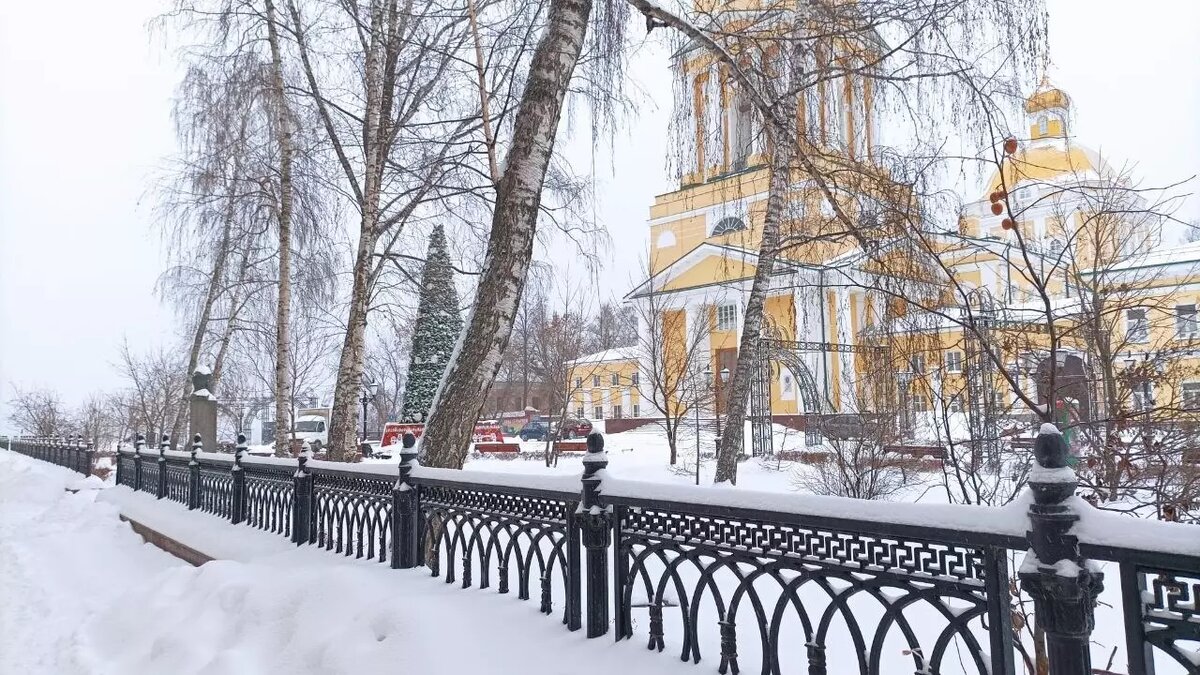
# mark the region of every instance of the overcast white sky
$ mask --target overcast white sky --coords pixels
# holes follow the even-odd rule
[[[14,385],[56,388],[69,403],[76,403],[89,393],[121,385],[112,364],[123,338],[139,349],[163,343],[170,318],[152,291],[162,267],[159,242],[145,195],[159,161],[175,148],[169,115],[176,72],[170,55],[147,35],[146,22],[166,5],[160,0],[124,0],[110,4],[86,0],[60,0],[54,4],[10,2],[0,7],[0,431],[8,428],[6,403]],[[1076,139],[1099,150],[1115,164],[1133,160],[1148,184],[1164,184],[1200,173],[1200,4],[1195,0],[1049,0],[1051,48],[1055,81],[1070,93],[1076,106]],[[670,86],[664,48],[647,44],[635,56],[630,72],[650,96],[611,150],[602,148],[596,161],[600,197],[594,209],[616,243],[604,252],[600,294],[621,296],[636,273],[646,244],[645,217],[654,195],[671,189],[665,168]],[[571,147],[579,168],[588,166],[586,139],[574,139]],[[1183,212],[1187,218],[1200,218],[1200,199],[1192,197]],[[53,13],[54,31],[45,29]]]

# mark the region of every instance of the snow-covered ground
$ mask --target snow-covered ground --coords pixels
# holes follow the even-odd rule
[[[711,426],[702,426],[698,435],[694,423],[689,423],[679,429],[677,441],[678,462],[672,467],[666,434],[659,425],[649,425],[632,430],[604,435],[610,475],[624,479],[680,484],[696,484],[696,450],[698,437],[701,450],[699,485],[711,485],[715,468],[716,437]],[[547,467],[538,454],[545,450],[545,441],[522,441],[514,437],[506,437],[506,441],[519,445],[522,451],[517,458],[472,453],[463,468],[473,470],[522,474],[580,476],[582,469],[582,453],[565,453],[560,455],[556,466]],[[751,458],[741,463],[738,470],[738,487],[773,492],[794,492],[799,489],[798,480],[807,467],[797,462]],[[914,474],[901,494],[891,497],[896,501],[923,501],[931,498],[944,500],[944,490],[931,490],[933,477]],[[774,425],[774,449],[788,451],[821,450],[804,446],[804,433],[779,425]],[[363,463],[398,464],[398,452],[387,459],[365,459]],[[745,434],[747,453],[750,447],[750,424],[746,423]],[[603,432],[603,421],[598,421],[597,430]],[[399,451],[394,445],[389,450]]]
[[[398,571],[376,564],[354,561],[311,548],[294,548],[276,536],[240,527],[234,539],[261,538],[262,545],[241,547],[243,560],[218,560],[195,569],[142,542],[117,516],[117,507],[96,498],[96,492],[65,493],[77,474],[6,451],[0,451],[0,672],[26,675],[123,674],[222,675],[371,673],[573,675],[603,674],[698,673],[697,669],[665,654],[648,654],[642,644],[587,638],[564,630],[560,615],[539,615],[536,602],[466,590],[431,579],[424,570]],[[161,508],[182,511],[176,522],[229,535],[234,528],[219,519],[164,503]]]

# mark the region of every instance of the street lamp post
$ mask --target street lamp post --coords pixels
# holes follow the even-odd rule
[[[368,404],[374,401],[378,390],[378,384],[369,380],[364,380],[362,386],[362,395],[360,399],[362,406],[362,439],[365,443],[367,439],[367,410]]]
[[[913,373],[901,371],[897,375],[900,392],[900,409],[899,430],[902,434],[911,427],[908,421],[909,411],[909,403],[908,398],[909,390],[913,377]]]
[[[701,393],[713,392],[713,364],[708,364],[704,366],[704,377],[701,383],[696,384],[696,484],[700,486],[700,407]],[[713,409],[715,415],[716,407],[714,404]]]
[[[721,424],[721,415],[716,402],[714,402],[714,413],[716,420],[716,451],[719,452],[722,437]],[[720,386],[716,389],[723,392],[724,386],[728,380],[730,372],[728,368],[722,368],[719,373],[720,381]]]

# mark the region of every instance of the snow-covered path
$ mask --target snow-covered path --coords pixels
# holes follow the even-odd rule
[[[309,548],[262,546],[243,561],[219,560],[195,569],[143,542],[117,515],[117,508],[89,492],[71,494],[63,491],[78,475],[7,451],[0,451],[0,673],[73,675],[155,673],[220,675],[356,673],[579,675],[701,672],[669,655],[647,652],[641,643],[613,644],[611,637],[591,640],[563,628],[560,615],[540,616],[536,603],[439,582],[420,570],[395,572],[382,565],[353,561]],[[235,539],[260,533],[240,527]],[[212,518],[188,512],[187,517]]]

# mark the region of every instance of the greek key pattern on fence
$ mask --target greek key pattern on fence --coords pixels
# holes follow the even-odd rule
[[[509,593],[515,575],[518,599],[530,600],[532,587],[537,584],[540,612],[552,614],[555,584],[560,583],[562,592],[568,589],[568,575],[578,575],[577,563],[567,554],[572,526],[571,516],[578,503],[567,499],[513,494],[471,486],[420,485],[419,545],[421,558],[433,577],[443,576],[448,584],[460,579],[463,589],[477,584],[480,589],[490,588],[494,575],[499,593]]]
[[[853,569],[885,570],[890,573],[977,582],[980,586],[984,580],[983,554],[980,549],[955,545],[912,540],[898,537],[881,537],[775,522],[754,521],[687,513],[674,513],[664,509],[632,507],[625,511],[621,526],[623,532],[644,537],[670,540],[704,542],[704,547],[731,553],[744,552],[761,556],[790,557]]]
[[[1130,674],[1152,673],[1159,654],[1171,660],[1190,675],[1200,675],[1200,570],[1185,572],[1127,562],[1121,565],[1122,590],[1125,597],[1127,613],[1132,612],[1126,619],[1127,629],[1133,624],[1138,630],[1128,647],[1132,656]]]
[[[628,506],[616,508],[618,632],[624,637],[634,636],[635,616],[643,616],[648,648],[660,651],[674,638],[683,660],[701,661],[703,644],[719,644],[719,673],[757,667],[763,675],[803,670],[824,674],[829,646],[835,645],[845,672],[879,673],[884,665],[909,657],[916,672],[940,672],[944,662],[962,660],[972,673],[1004,672],[1004,654],[988,659],[988,618],[1008,613],[1007,584],[994,584],[991,598],[985,586],[988,554],[984,549],[898,537],[883,537],[794,524],[766,514],[760,519],[675,512],[664,506]]]
[[[391,490],[395,480],[369,475],[335,474],[317,471],[313,473],[313,516],[316,535],[315,545],[349,556],[386,561],[391,545],[391,517],[392,509]]]
[[[293,471],[282,467],[269,467],[247,464],[243,469],[245,480],[246,507],[245,519],[252,526],[273,533],[291,537],[292,532],[292,515],[295,489],[292,475]]]

